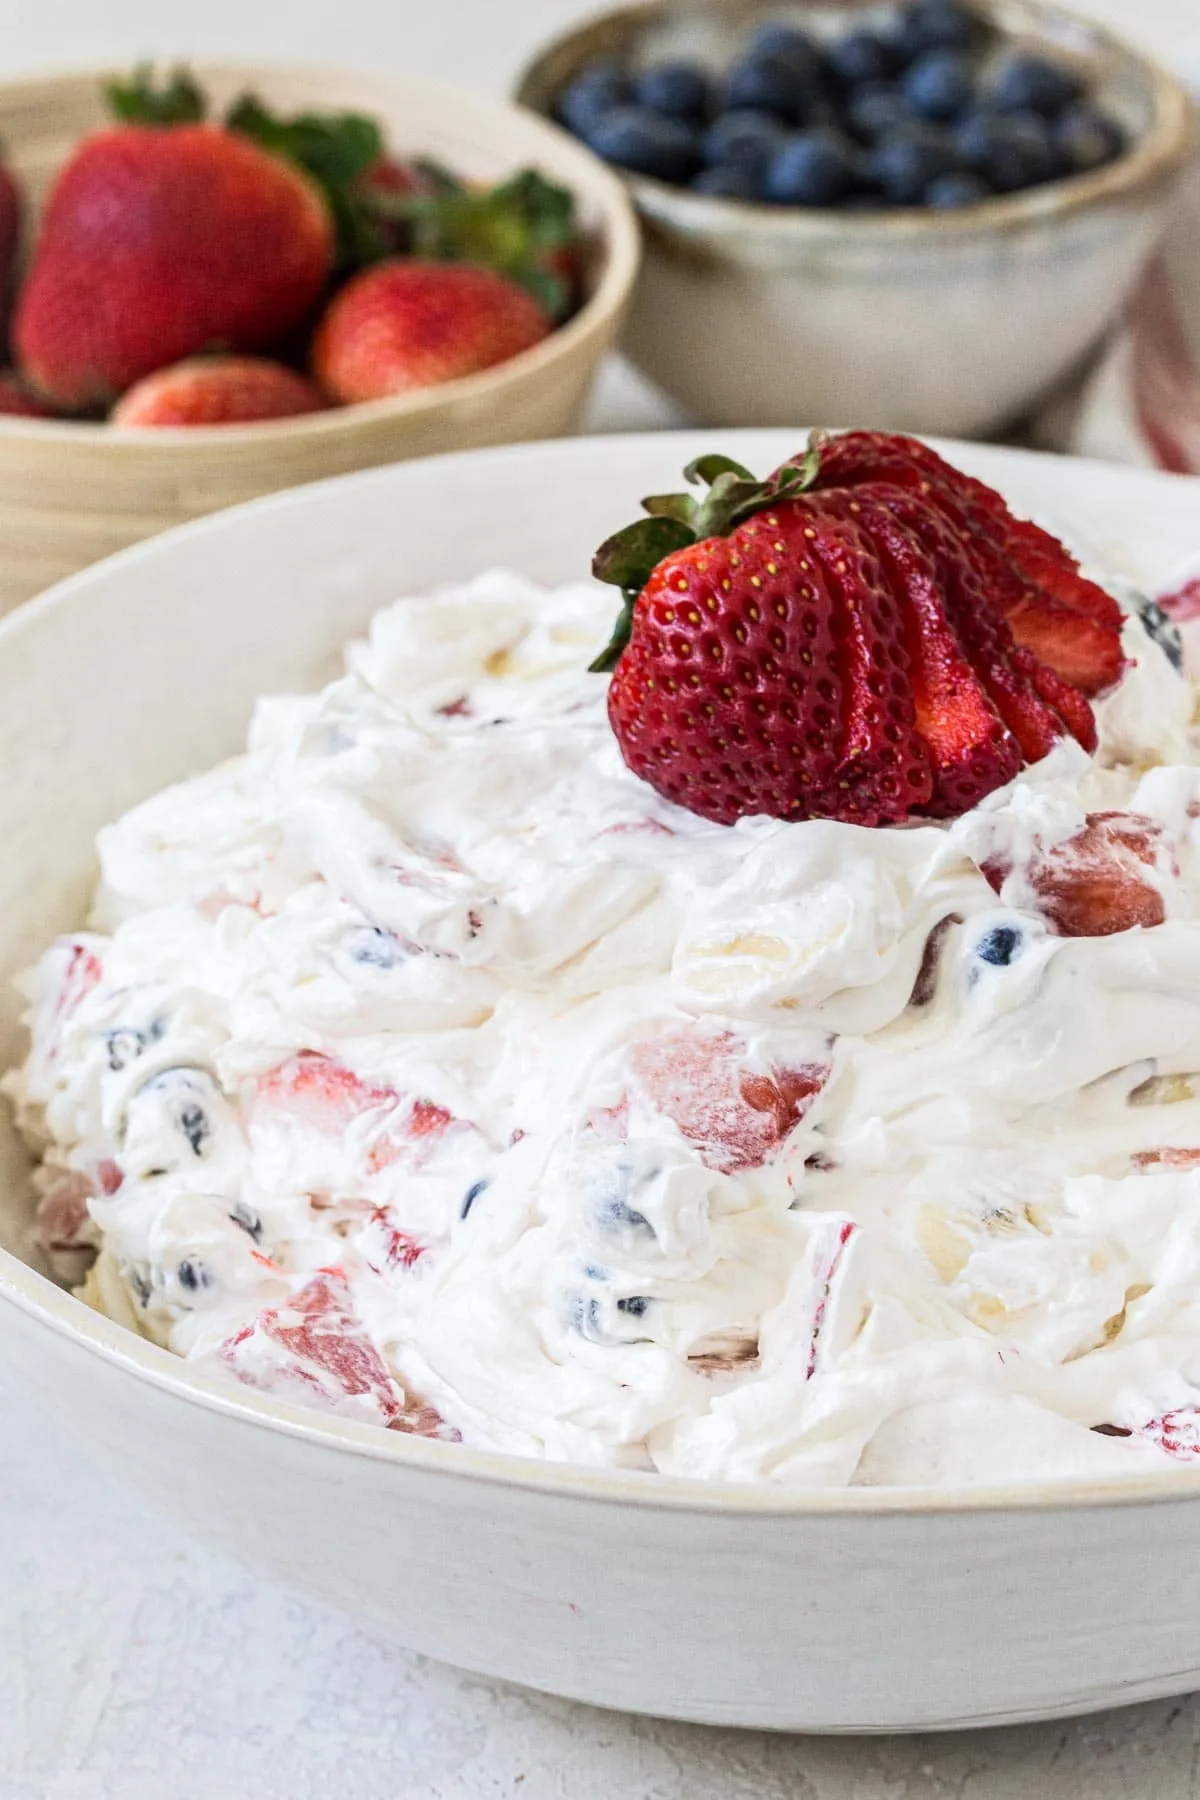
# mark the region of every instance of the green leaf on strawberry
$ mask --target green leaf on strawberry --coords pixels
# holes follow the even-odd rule
[[[208,113],[207,97],[186,68],[178,66],[158,83],[152,64],[141,64],[127,82],[115,81],[106,85],[105,94],[110,109],[117,118],[126,123],[159,126],[202,122]]]
[[[413,253],[430,260],[475,262],[487,266],[524,286],[555,320],[567,316],[574,302],[571,256],[579,249],[580,237],[573,195],[530,167],[490,188],[478,189],[450,180],[437,189],[427,183],[413,195],[386,197],[379,203],[389,216],[410,223]]]
[[[336,223],[340,269],[357,269],[390,253],[390,241],[364,196],[355,187],[384,153],[383,133],[377,122],[363,115],[302,113],[286,119],[273,114],[251,93],[238,98],[225,117],[226,127],[251,138],[263,148],[301,166],[321,187]]]
[[[596,579],[623,589],[624,605],[608,645],[590,666],[590,672],[611,673],[630,638],[634,602],[658,563],[675,551],[708,538],[726,536],[747,519],[805,491],[814,484],[819,470],[822,435],[814,432],[802,464],[786,466],[763,482],[730,457],[715,452],[698,458],[683,471],[688,482],[708,487],[702,498],[685,493],[648,496],[641,503],[647,516],[606,539],[594,556],[592,570]]]

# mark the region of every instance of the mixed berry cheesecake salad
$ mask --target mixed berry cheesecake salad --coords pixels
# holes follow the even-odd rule
[[[716,454],[598,551],[593,573],[622,590],[621,619],[605,652],[606,594],[592,581],[549,593],[506,571],[385,610],[322,694],[260,702],[244,756],[146,801],[99,837],[100,880],[87,928],[55,943],[26,979],[32,1049],[7,1084],[37,1158],[41,1247],[90,1304],[210,1373],[368,1425],[578,1463],[789,1485],[943,1484],[1167,1469],[1200,1456],[1200,759],[1179,638],[1157,608],[1095,585],[1063,544],[913,439],[858,433],[817,441],[765,481]]]

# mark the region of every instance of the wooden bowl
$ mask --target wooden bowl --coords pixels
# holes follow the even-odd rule
[[[139,431],[94,424],[0,417],[0,612],[107,554],[187,520],[277,489],[400,459],[564,433],[577,421],[599,363],[622,324],[639,262],[638,226],[622,183],[574,139],[532,114],[422,80],[296,65],[200,63],[194,69],[218,110],[249,88],[280,110],[355,110],[377,117],[398,154],[429,154],[468,176],[492,181],[528,163],[574,191],[591,247],[588,299],[577,315],[541,345],[493,369],[419,393],[289,420],[234,427]],[[107,122],[103,90],[112,70],[0,83],[0,140],[35,209],[76,141]]]
[[[970,0],[976,11],[1028,49],[1058,53],[1088,72],[1105,106],[1125,125],[1130,148],[1098,171],[949,212],[905,209],[864,214],[722,201],[638,175],[626,177],[645,226],[645,256],[623,347],[644,372],[695,414],[715,424],[853,424],[967,437],[996,435],[1032,411],[1104,337],[1161,235],[1196,141],[1192,104],[1179,82],[1107,33],[1043,0]],[[870,0],[669,0],[653,0],[596,17],[545,47],[516,88],[518,101],[547,114],[573,74],[595,56],[617,54],[637,63],[683,53],[721,70],[757,24],[784,12],[823,36],[843,28]]]

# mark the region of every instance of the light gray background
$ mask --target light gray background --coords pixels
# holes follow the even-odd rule
[[[1200,1800],[1200,1702],[1166,1703],[1072,1724],[966,1736],[855,1743],[709,1731],[599,1713],[473,1679],[380,1644],[182,1540],[94,1472],[56,1426],[6,1387],[0,1376],[0,1800],[595,1800]],[[0,0],[0,73],[159,54],[285,55],[404,67],[492,92],[503,91],[536,43],[591,7],[566,0],[141,0]],[[1200,0],[1074,0],[1166,55],[1200,39]],[[673,422],[669,411],[618,365],[607,370],[590,421],[599,429]]]

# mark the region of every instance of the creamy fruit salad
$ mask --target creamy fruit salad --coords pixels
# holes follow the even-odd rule
[[[508,571],[386,609],[322,694],[260,702],[244,756],[150,799],[100,835],[101,878],[87,927],[54,945],[26,980],[33,1047],[7,1085],[39,1158],[40,1240],[91,1304],[199,1367],[354,1421],[535,1456],[691,1476],[800,1485],[945,1484],[1164,1468],[1200,1455],[1200,756],[1178,638],[1158,610],[1093,590],[1064,550],[893,440],[841,439],[759,490],[737,466],[704,469],[706,513],[662,509],[603,550],[596,569],[628,593],[612,682],[589,670],[609,609],[593,583],[546,592]]]

